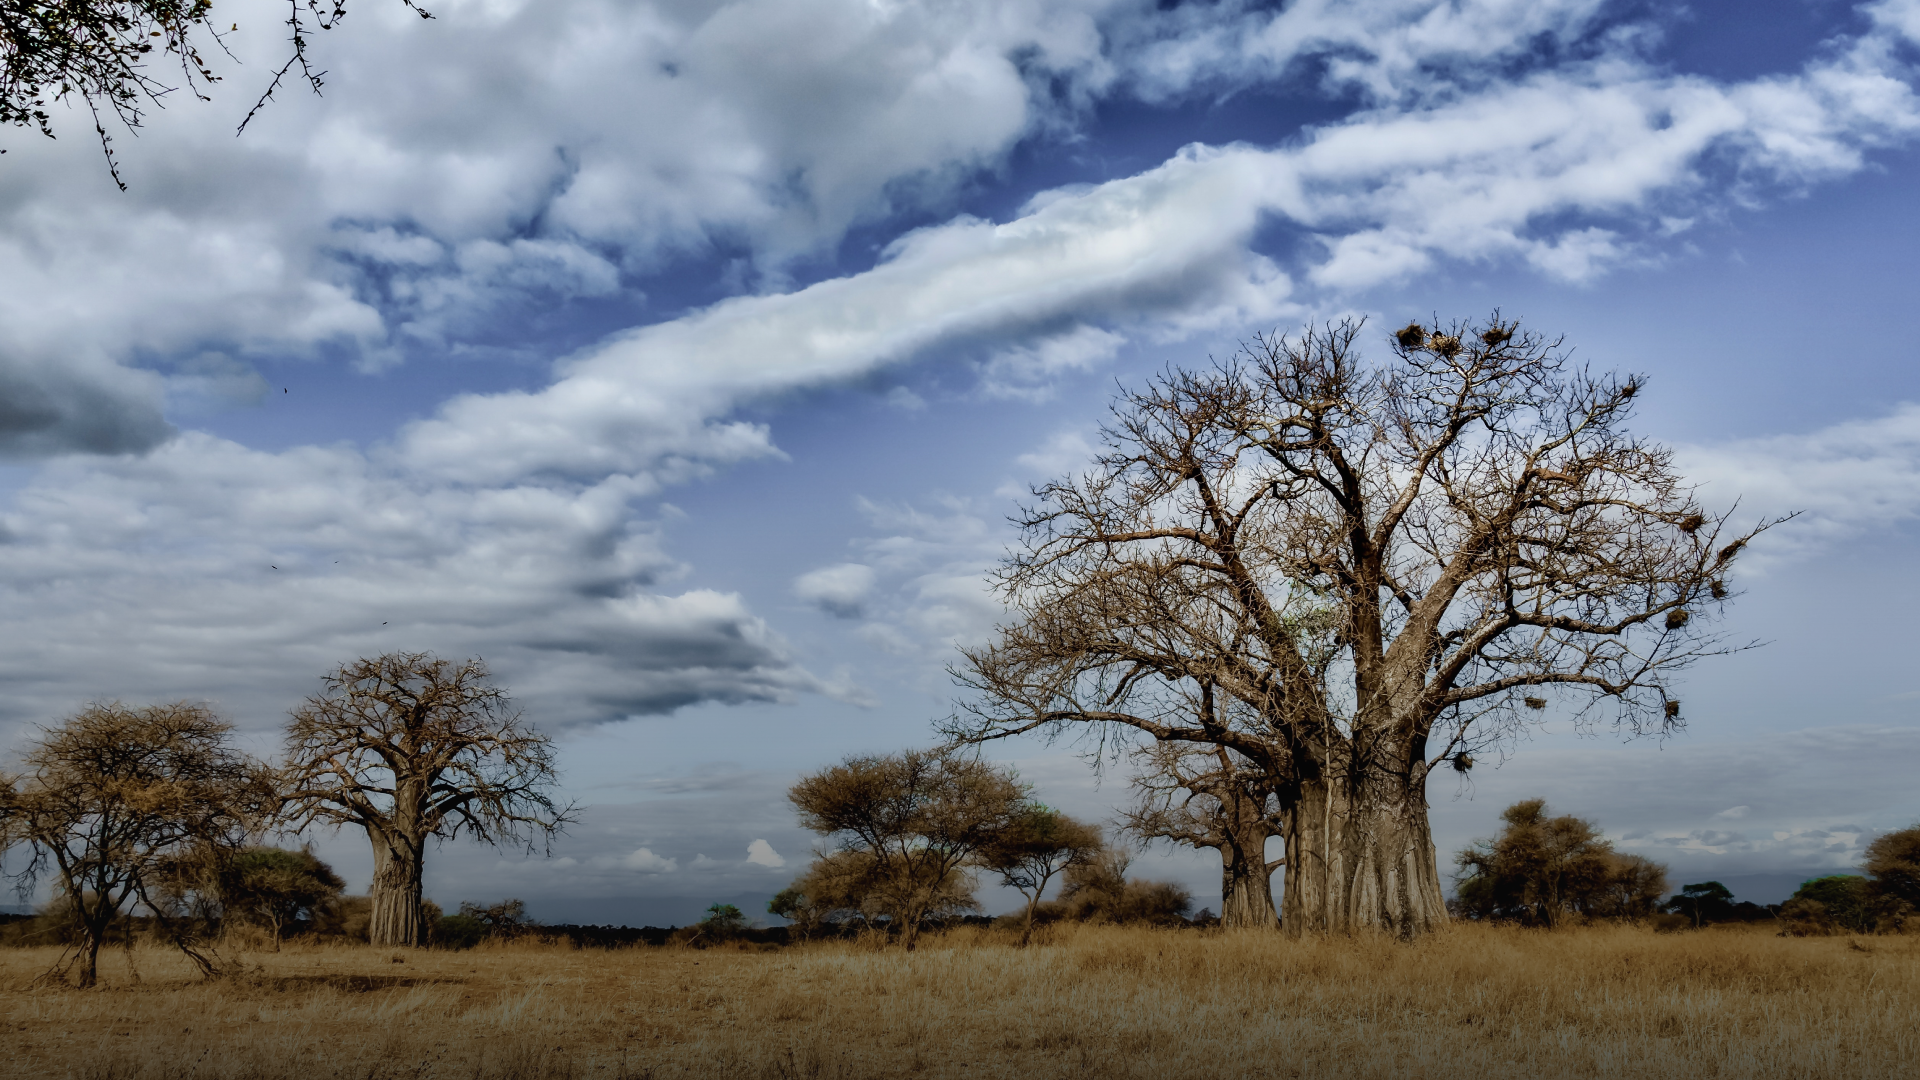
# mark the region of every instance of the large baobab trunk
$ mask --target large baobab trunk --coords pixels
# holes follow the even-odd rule
[[[1287,855],[1281,926],[1289,933],[1384,931],[1406,939],[1435,930],[1448,921],[1427,814],[1427,806],[1419,785],[1377,774],[1356,793],[1342,775],[1323,777],[1301,784],[1300,796],[1287,815]]]
[[[414,947],[423,943],[423,880],[424,841],[368,828],[375,864],[371,892],[371,918],[369,926],[369,940],[374,945]]]

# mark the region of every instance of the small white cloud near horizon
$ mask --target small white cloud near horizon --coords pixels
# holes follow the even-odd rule
[[[766,839],[754,839],[748,847],[747,862],[756,865],[772,869],[784,868],[787,860],[777,852]]]
[[[595,864],[645,873],[671,873],[677,871],[678,867],[677,859],[658,856],[648,848],[643,846],[623,857],[612,859],[594,859]]]

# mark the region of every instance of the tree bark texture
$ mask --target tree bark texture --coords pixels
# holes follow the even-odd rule
[[[369,829],[375,864],[371,893],[370,942],[377,946],[417,947],[423,943],[424,930],[422,881],[424,841]]]
[[[1293,938],[1312,933],[1384,930],[1402,938],[1411,938],[1443,926],[1448,918],[1423,794],[1407,785],[1376,784],[1369,797],[1356,799],[1346,784],[1334,780],[1301,785],[1300,796],[1286,814],[1287,859],[1280,925]]]

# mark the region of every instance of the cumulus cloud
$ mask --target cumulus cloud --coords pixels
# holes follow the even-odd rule
[[[678,860],[671,858],[664,858],[643,846],[623,856],[615,858],[602,858],[594,860],[594,865],[606,868],[625,870],[649,874],[674,873],[678,868]]]
[[[786,859],[777,852],[766,839],[755,839],[748,847],[746,862],[773,869],[786,867]]]
[[[876,576],[872,568],[861,564],[850,563],[816,569],[800,576],[794,583],[794,594],[804,601],[838,618],[859,618],[863,613],[863,605],[875,586]]]

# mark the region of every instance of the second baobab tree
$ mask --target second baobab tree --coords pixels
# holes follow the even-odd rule
[[[457,663],[422,653],[393,653],[352,662],[323,677],[324,689],[295,710],[288,732],[281,821],[294,829],[317,823],[355,826],[365,830],[375,855],[369,940],[378,945],[419,945],[423,939],[422,876],[426,843],[465,835],[488,844],[527,844],[550,838],[573,818],[573,807],[556,805],[550,794],[558,779],[550,739],[527,723],[478,658]]]
[[[950,734],[970,742],[1029,732],[1111,734],[1226,748],[1280,783],[1276,803],[1287,845],[1282,925],[1289,932],[1381,928],[1411,937],[1447,918],[1424,793],[1435,767],[1467,768],[1475,752],[1560,695],[1580,709],[1600,705],[1625,732],[1663,732],[1682,719],[1669,682],[1676,669],[1725,647],[1706,629],[1728,594],[1728,573],[1751,536],[1700,506],[1666,450],[1627,428],[1641,380],[1580,370],[1558,346],[1497,317],[1482,325],[1408,326],[1389,337],[1387,361],[1363,362],[1352,322],[1290,338],[1259,338],[1228,363],[1170,373],[1116,401],[1103,452],[1084,473],[1041,486],[1019,520],[1026,542],[997,572],[1011,616],[990,645],[969,650],[956,675],[973,690]],[[1236,707],[1194,710],[1210,694]]]

